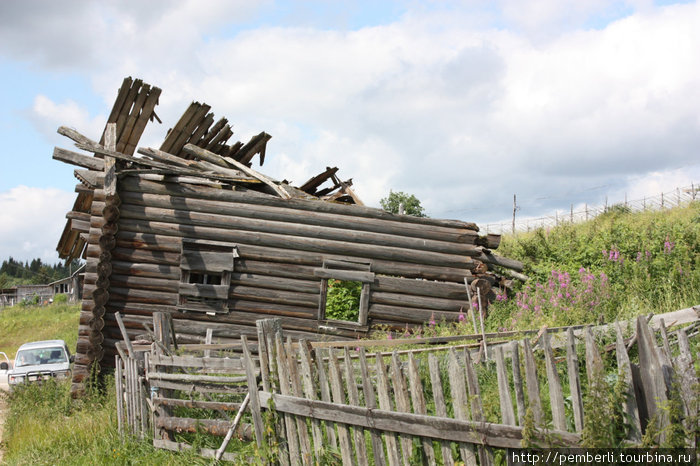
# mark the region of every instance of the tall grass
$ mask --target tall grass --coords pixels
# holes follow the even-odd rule
[[[501,292],[491,309],[487,324],[490,329],[520,329],[528,327],[571,325],[630,318],[640,314],[668,312],[700,303],[700,201],[687,206],[668,210],[631,213],[621,206],[615,206],[608,212],[588,222],[580,224],[564,224],[558,227],[504,237],[500,250],[502,254],[522,261],[531,280],[507,295]]]
[[[60,339],[65,340],[71,352],[75,351],[77,338],[80,309],[80,304],[55,303],[47,306],[15,306],[7,308],[0,308],[0,351],[4,351],[10,358],[14,358],[17,348],[22,344],[27,342],[51,339]]]
[[[120,438],[116,423],[115,395],[111,378],[107,384],[106,393],[90,395],[80,400],[71,400],[68,381],[60,383],[50,380],[42,384],[27,384],[8,395],[9,415],[6,421],[3,441],[6,447],[5,462],[10,465],[33,465],[153,464],[170,464],[174,465],[207,464],[204,460],[187,452],[177,453],[154,449],[149,442],[140,442],[128,437]]]

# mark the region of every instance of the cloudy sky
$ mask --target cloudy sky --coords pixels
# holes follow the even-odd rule
[[[156,147],[192,100],[209,103],[216,117],[228,117],[242,142],[263,130],[273,135],[262,172],[300,184],[328,166],[339,166],[342,179],[352,178],[360,198],[374,207],[391,189],[416,194],[431,216],[488,223],[508,219],[516,193],[523,216],[540,216],[575,205],[647,196],[700,181],[700,5],[696,2],[636,0],[364,1],[357,2],[244,0],[238,1],[164,0],[80,1],[0,1],[0,158],[0,258],[57,260],[55,246],[74,197],[73,167],[51,160],[53,146],[72,147],[69,141],[56,134],[56,127],[67,124],[95,139],[99,137],[121,81],[129,75],[164,89],[157,110],[164,124],[149,124],[140,145]]]

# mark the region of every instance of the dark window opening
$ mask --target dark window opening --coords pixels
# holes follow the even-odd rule
[[[189,275],[189,283],[196,284],[201,284],[222,285],[222,274],[193,272],[191,271]]]
[[[238,254],[235,246],[230,244],[197,240],[183,240],[180,265],[181,271],[181,277],[179,291],[178,310],[203,312],[211,315],[228,312],[228,303],[231,275],[234,269],[234,261]]]

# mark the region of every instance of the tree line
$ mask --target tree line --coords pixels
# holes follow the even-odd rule
[[[8,259],[4,260],[0,266],[0,288],[7,288],[22,284],[46,284],[67,277],[81,265],[80,261],[76,259],[71,262],[51,264],[44,263],[39,257],[28,261],[15,260],[12,256]]]

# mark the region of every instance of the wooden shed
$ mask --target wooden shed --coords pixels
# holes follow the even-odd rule
[[[74,375],[74,390],[79,390],[93,361],[109,365],[121,336],[114,313],[122,314],[131,339],[142,333],[155,310],[171,313],[179,342],[202,342],[208,328],[219,342],[235,341],[243,334],[255,338],[255,320],[272,316],[280,317],[287,334],[312,340],[358,338],[379,327],[399,329],[437,319],[455,320],[468,305],[465,281],[487,298],[493,286],[508,283],[492,272],[495,265],[521,271],[520,263],[490,253],[500,240],[496,235],[479,236],[476,225],[462,221],[412,217],[363,206],[347,181],[337,178],[337,168],[331,166],[299,187],[273,180],[250,167],[256,155],[262,166],[270,136],[263,132],[244,143],[227,143],[233,133],[226,119],[215,120],[208,104],[192,103],[172,129],[159,149],[143,148],[133,155],[148,120],[159,119],[154,111],[161,89],[127,77],[120,88],[103,135],[97,142],[65,127],[58,130],[88,154],[55,148],[54,158],[77,166],[77,198],[57,248],[62,258],[85,257],[87,262]],[[349,321],[326,316],[326,298],[330,286],[348,280],[361,288],[357,312]]]

